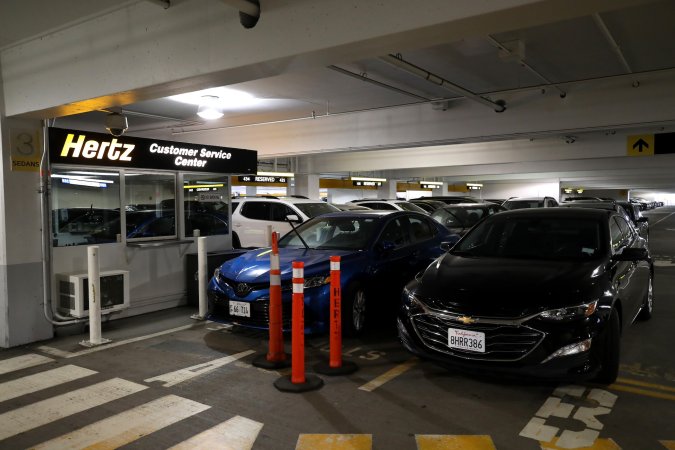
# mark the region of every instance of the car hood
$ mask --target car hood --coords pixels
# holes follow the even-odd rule
[[[537,313],[544,310],[579,304],[597,299],[603,294],[606,277],[603,265],[597,260],[592,262],[531,260],[466,257],[448,254],[429,267],[424,274],[418,286],[417,295],[422,299],[426,299],[435,308],[471,315],[495,317],[519,317]]]
[[[329,274],[330,256],[340,256],[343,262],[348,262],[362,252],[350,250],[325,250],[294,248],[280,248],[279,253],[280,259],[281,279],[292,279],[292,261],[300,261],[304,263],[305,277],[317,274]],[[221,274],[227,278],[241,282],[256,283],[269,283],[270,260],[271,248],[262,248],[250,251],[236,258],[223,263],[220,268]]]

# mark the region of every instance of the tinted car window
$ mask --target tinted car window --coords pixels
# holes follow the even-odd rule
[[[618,250],[621,245],[623,238],[623,234],[621,229],[617,223],[613,219],[609,223],[611,243],[614,251]]]
[[[361,218],[347,218],[332,217],[323,219],[318,218],[301,225],[296,229],[310,248],[325,249],[336,249],[357,250],[364,249],[371,240],[377,224],[377,219],[365,217]],[[279,247],[305,247],[302,241],[295,232],[285,235],[279,242]]]
[[[434,231],[431,226],[427,221],[420,218],[414,217],[410,217],[409,219],[413,241],[416,242],[424,241],[433,238],[434,234]]]
[[[359,203],[359,204],[375,210],[396,210],[396,208],[392,205],[387,203],[369,202],[365,202],[363,203]]]
[[[247,202],[244,202],[241,208],[241,214],[245,217],[250,219],[261,220],[270,220],[270,202],[256,202],[251,201]]]
[[[417,212],[426,213],[424,209],[419,206],[409,202],[397,202],[396,204],[402,209],[404,210]]]
[[[618,217],[614,217],[621,231],[622,235],[622,244],[624,245],[633,238],[633,234],[632,228],[624,218]]]
[[[271,221],[276,221],[285,222],[288,215],[298,215],[297,212],[288,207],[287,205],[279,203],[270,203],[271,217]]]
[[[386,242],[390,242],[394,244],[396,248],[398,248],[408,244],[408,237],[405,228],[401,219],[395,219],[387,224],[380,237],[379,240],[380,243]]]
[[[505,208],[510,210],[514,209],[533,208],[544,207],[543,201],[537,200],[513,200],[511,201],[506,201],[503,205]]]

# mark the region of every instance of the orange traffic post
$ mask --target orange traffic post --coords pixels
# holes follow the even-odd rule
[[[270,256],[270,276],[269,307],[268,311],[269,319],[269,349],[267,355],[262,355],[254,359],[252,363],[254,366],[269,369],[276,369],[288,367],[289,363],[288,355],[284,352],[283,335],[281,280],[281,275],[279,257],[278,240],[279,234],[272,231],[271,236],[272,246]]]
[[[330,347],[329,360],[328,364],[321,362],[314,366],[315,372],[327,375],[344,375],[353,373],[358,369],[357,365],[350,361],[343,361],[342,354],[342,338],[341,305],[340,256],[330,256],[330,317],[329,321],[330,329]]]
[[[293,275],[292,282],[293,287],[292,310],[292,365],[290,377],[286,376],[280,378],[273,383],[277,389],[287,392],[304,392],[317,389],[323,386],[323,381],[318,376],[305,374],[304,341],[304,262],[293,261],[292,266]]]

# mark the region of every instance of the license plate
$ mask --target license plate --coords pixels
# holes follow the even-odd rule
[[[250,317],[250,304],[247,302],[229,301],[229,313],[231,316]]]
[[[470,331],[462,329],[448,328],[448,346],[451,348],[459,349],[468,351],[484,353],[485,351],[485,333],[476,331]]]

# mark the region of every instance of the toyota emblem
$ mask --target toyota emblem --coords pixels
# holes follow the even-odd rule
[[[247,295],[247,294],[251,292],[252,289],[248,284],[244,283],[238,283],[235,288],[235,292],[238,296],[242,297]]]

